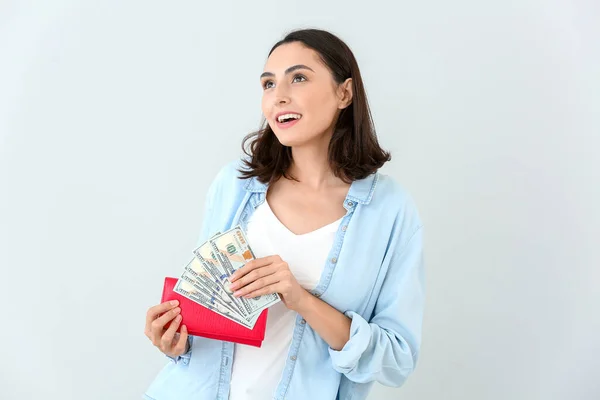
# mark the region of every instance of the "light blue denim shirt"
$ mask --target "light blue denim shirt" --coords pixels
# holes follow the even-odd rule
[[[333,350],[306,322],[301,316],[297,315],[291,343],[282,375],[273,398],[281,400],[354,400],[365,399],[374,381],[397,387],[402,385],[415,368],[419,354],[425,293],[425,279],[422,250],[422,224],[412,199],[402,187],[388,176],[377,172],[364,179],[352,182],[343,206],[347,211],[340,224],[318,285],[311,293],[351,318],[350,339],[340,351]],[[233,343],[197,337],[189,337],[190,350],[182,356],[172,360],[162,369],[144,394],[146,400],[228,400],[234,347]],[[239,160],[222,168],[210,186],[207,195],[202,229],[197,245],[205,242],[214,232],[226,230],[239,224],[245,229],[248,220],[258,205],[265,201],[267,186],[255,178],[239,179],[236,169],[242,165]]]

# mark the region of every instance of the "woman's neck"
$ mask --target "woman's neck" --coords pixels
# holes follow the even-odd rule
[[[292,163],[289,170],[289,174],[298,180],[302,185],[317,191],[334,186],[339,186],[341,180],[335,176],[330,166],[328,158],[328,146],[315,146],[307,145],[305,146],[292,148]]]

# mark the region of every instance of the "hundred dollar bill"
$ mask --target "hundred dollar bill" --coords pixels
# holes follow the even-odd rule
[[[199,304],[233,321],[250,329],[254,327],[256,319],[249,321],[233,313],[225,307],[216,302],[198,290],[190,283],[179,279],[176,285],[174,291]]]
[[[228,276],[217,260],[216,256],[209,242],[208,241],[193,251],[196,256],[202,263],[206,270],[219,284],[223,285],[223,282]]]
[[[255,258],[245,235],[240,226],[236,227],[209,240],[211,247],[219,263],[224,270],[227,276],[223,285],[225,289],[230,292],[229,285],[230,283],[228,278],[238,269],[242,267],[248,262]],[[277,294],[270,294],[248,299],[241,297],[237,298],[241,303],[248,315],[254,315],[276,303],[281,300]]]
[[[186,270],[182,274],[179,279],[188,283],[192,285],[197,291],[201,293],[206,297],[211,299],[214,304],[218,304],[226,308],[232,312],[232,313],[237,314],[241,319],[243,316],[238,314],[237,307],[235,307],[231,301],[226,302],[221,299],[221,297],[213,293],[211,289],[206,287],[199,282]]]
[[[218,261],[214,252],[209,242],[206,242],[194,251],[195,256],[199,259],[207,273],[211,275],[221,288],[225,289],[228,285],[227,274]],[[235,305],[241,315],[247,317],[249,314],[238,298],[234,298],[230,290],[224,290],[232,298]]]
[[[260,314],[262,313],[258,312],[253,315],[249,317],[251,319],[247,319],[245,320],[249,322],[248,323],[250,327],[250,329],[252,329],[260,316]]]
[[[205,267],[205,262],[201,261],[198,257],[193,257],[193,259],[188,263],[184,269],[200,286],[207,289],[211,295],[215,296],[223,303],[237,313],[242,313],[240,305],[236,302],[237,299],[230,293],[224,290],[217,278],[215,278],[213,274],[209,273]]]

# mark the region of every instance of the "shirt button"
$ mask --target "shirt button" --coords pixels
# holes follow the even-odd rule
[[[305,324],[306,322],[305,318],[304,320],[303,318],[301,321],[301,324]]]
[[[355,204],[351,201],[348,201],[347,205],[349,206],[353,206]]]
[[[293,361],[294,361],[298,358],[296,356],[292,356],[289,358]]]
[[[313,295],[318,298],[321,296],[320,294],[316,293]]]
[[[331,259],[332,264],[333,263],[336,263],[337,262],[337,258],[335,257]]]
[[[345,224],[343,227],[342,225],[342,231],[346,231],[347,227]]]

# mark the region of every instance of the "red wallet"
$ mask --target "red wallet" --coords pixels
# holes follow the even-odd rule
[[[215,312],[173,291],[178,279],[170,277],[165,277],[161,303],[172,300],[178,300],[181,311],[182,320],[181,324],[186,326],[189,334],[191,335],[261,347],[265,333],[268,309],[263,310],[252,330],[247,328],[222,316]]]

